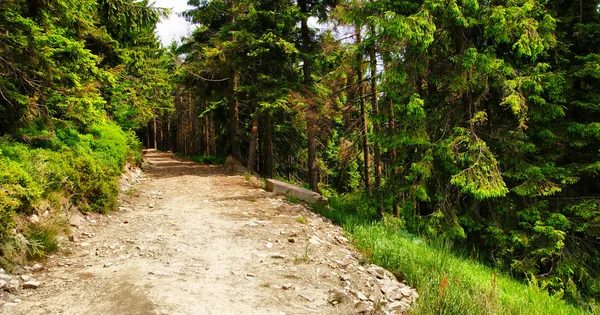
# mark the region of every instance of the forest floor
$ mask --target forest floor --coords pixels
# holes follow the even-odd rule
[[[397,282],[392,274],[374,265],[368,265],[343,235],[341,228],[301,206],[262,190],[259,181],[232,174],[224,167],[197,164],[170,154],[150,150],[145,153],[145,172],[137,183],[122,193],[120,210],[109,215],[75,214],[69,219],[72,226],[70,241],[64,240],[62,253],[52,256],[42,263],[43,268],[17,270],[13,277],[34,278],[42,284],[36,289],[23,289],[0,297],[0,314],[324,314],[403,313],[418,296],[414,290]]]

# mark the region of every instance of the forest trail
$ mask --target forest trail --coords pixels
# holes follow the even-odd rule
[[[5,304],[0,310],[1,314],[339,314],[372,313],[375,304],[369,290],[378,281],[388,281],[388,275],[378,280],[360,265],[360,256],[348,245],[341,229],[297,204],[292,204],[259,188],[238,175],[232,176],[222,167],[197,164],[170,154],[149,150],[146,154],[146,173],[134,189],[122,195],[121,211],[105,216],[89,216],[82,220],[81,226],[72,228],[75,243],[67,242],[71,255],[55,255],[44,263],[45,270],[32,274],[43,285],[36,290],[24,290],[14,296],[22,302]],[[408,306],[397,301],[396,306]]]

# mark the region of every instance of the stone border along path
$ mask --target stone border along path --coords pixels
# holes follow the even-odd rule
[[[121,210],[104,216],[76,214],[69,218],[72,228],[70,237],[62,242],[65,255],[56,255],[32,267],[19,268],[11,275],[1,272],[0,279],[19,287],[0,290],[0,314],[392,314],[405,313],[418,297],[415,290],[398,282],[392,274],[380,267],[360,264],[364,261],[343,235],[342,229],[298,204],[293,204],[244,180],[243,176],[228,174],[224,167],[197,164],[170,154],[149,150],[145,154],[145,175],[133,172],[124,176]],[[38,288],[23,288],[24,279],[37,282]],[[131,186],[138,176],[140,183]]]

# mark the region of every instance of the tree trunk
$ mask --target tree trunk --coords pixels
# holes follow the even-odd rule
[[[231,79],[231,91],[229,111],[230,121],[230,134],[231,154],[236,160],[240,161],[241,159],[240,145],[238,139],[239,117],[239,107],[238,92],[237,94],[239,79],[239,74],[233,69]]]
[[[167,147],[168,151],[169,151],[173,152],[174,150],[173,149],[171,133],[171,121],[170,116],[169,119],[167,121]]]
[[[364,177],[365,187],[368,192],[371,188],[370,183],[370,154],[369,150],[368,129],[368,121],[365,98],[365,88],[363,80],[362,59],[362,54],[357,54],[357,80],[359,91],[359,100],[361,112],[362,126],[363,147],[364,167]],[[361,35],[361,31],[359,27],[356,27],[356,44],[360,45],[362,40]]]
[[[376,71],[377,64],[375,47],[372,47],[369,52],[370,56],[371,68],[371,79],[372,109],[373,115],[376,119],[379,114],[378,92],[377,87],[377,69]],[[379,145],[374,144],[374,153],[375,175],[375,187],[381,187],[382,175],[381,153]],[[378,123],[374,123],[374,131],[375,135],[379,135],[380,129]]]
[[[236,160],[241,161],[241,155],[240,144],[238,140],[239,126],[239,103],[238,96],[239,74],[236,69],[231,69],[231,81],[230,102],[229,106],[230,126],[230,136],[231,154]],[[234,24],[236,20],[235,5],[235,1],[230,0],[231,20],[231,25],[235,25]],[[231,41],[235,43],[236,39],[234,35]]]
[[[208,112],[204,117],[204,155],[206,156],[210,156],[210,138],[209,136],[210,132],[209,117]],[[204,109],[205,111],[208,107],[208,102],[206,99],[204,102]]]
[[[373,46],[369,48],[369,53],[371,73],[371,101],[373,117],[377,120],[379,113],[379,108],[377,84],[377,63],[375,45],[374,43]],[[381,187],[382,181],[382,174],[381,153],[380,146],[374,143],[374,155],[375,177],[375,189]],[[373,123],[373,129],[375,136],[380,136],[380,130],[378,122]],[[383,207],[381,203],[382,202],[378,202],[378,214],[381,218],[383,215]],[[374,30],[372,27],[372,33]],[[373,36],[375,34],[370,34]],[[379,196],[379,193],[376,194]]]
[[[273,146],[272,123],[271,114],[269,111],[265,111],[265,123],[264,127],[265,131],[264,159],[264,176],[268,178],[273,178]]]
[[[307,0],[298,0],[298,6],[302,15],[301,26],[302,52],[304,81],[303,83],[308,97],[312,98],[312,75],[311,70],[312,61],[309,56],[311,50],[310,35],[308,25],[308,13],[309,13]],[[318,172],[316,162],[316,119],[314,106],[314,99],[310,99],[308,102],[307,115],[306,114],[307,124],[308,148],[308,168],[309,188],[316,192],[319,192],[318,183]]]
[[[392,99],[388,95],[388,100],[389,122],[390,134],[395,135],[395,113]],[[391,149],[391,155],[392,173],[395,178],[398,174],[398,170],[395,165],[397,157],[397,150],[394,145]],[[398,202],[394,196],[393,203],[393,211],[397,217],[400,217],[399,207],[398,206]]]
[[[250,137],[249,142],[249,149],[247,167],[249,171],[249,172],[253,173],[255,170],[256,157],[256,153],[258,133],[258,123],[259,125],[258,117],[258,113],[255,113],[255,116],[252,121],[252,125]]]

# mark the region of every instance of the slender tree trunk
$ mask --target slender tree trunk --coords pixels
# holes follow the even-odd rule
[[[255,116],[253,117],[250,137],[249,142],[249,149],[247,165],[248,170],[252,173],[253,173],[255,169],[256,157],[257,142],[258,134],[258,126],[259,122],[258,117],[258,113],[255,113]]]
[[[188,117],[187,144],[188,144],[187,155],[193,155],[193,141],[194,143],[193,134],[194,127],[193,124],[193,106],[191,97],[191,93],[188,91]]]
[[[270,111],[265,111],[265,123],[264,127],[265,131],[265,135],[264,158],[264,176],[268,178],[273,178],[273,143],[272,124],[272,120]]]
[[[379,114],[378,92],[377,87],[377,64],[375,47],[372,47],[369,52],[370,56],[371,70],[371,79],[372,109],[373,115],[376,119]],[[379,145],[374,144],[374,153],[375,175],[375,187],[380,187],[382,180],[382,174],[381,153]],[[374,131],[375,135],[379,135],[380,129],[378,123],[374,123]]]
[[[373,47],[370,47],[369,52],[371,76],[371,101],[373,117],[377,120],[379,113],[379,104],[377,84],[377,64],[375,44],[373,44]],[[373,148],[374,152],[375,180],[375,189],[381,187],[382,181],[382,174],[381,151],[379,146],[375,143]],[[373,125],[373,129],[375,136],[379,136],[380,132],[379,124],[376,121]],[[382,218],[384,208],[379,201],[378,204],[378,215]],[[372,32],[374,33],[374,29],[372,28]],[[379,193],[376,194],[379,196]]]
[[[204,155],[206,156],[210,156],[210,143],[209,145],[210,140],[209,133],[210,133],[209,116],[208,114],[205,114],[204,119]],[[208,107],[208,100],[204,100],[204,109],[205,111]]]
[[[370,183],[370,154],[369,150],[368,129],[368,121],[365,98],[365,86],[363,80],[363,69],[362,62],[363,64],[362,54],[358,54],[357,59],[357,80],[359,91],[359,100],[361,113],[362,125],[363,148],[364,168],[364,177],[365,187],[368,192],[371,188]],[[360,28],[356,26],[356,41],[357,45],[360,45],[362,41],[361,32]]]
[[[230,136],[231,154],[236,160],[241,161],[241,154],[239,141],[238,137],[239,129],[239,101],[238,96],[239,74],[236,69],[231,69],[231,81],[230,102],[229,106],[230,130]],[[231,20],[231,26],[235,23],[236,19],[235,6],[235,1],[230,0]],[[235,36],[233,36],[232,41],[235,42],[236,40]]]
[[[230,125],[230,135],[231,153],[234,158],[239,161],[241,158],[240,145],[238,140],[239,118],[239,107],[238,92],[239,74],[234,70],[231,77],[231,91],[229,111]]]
[[[393,136],[395,133],[395,112],[392,99],[388,95],[389,124],[390,132]],[[391,153],[392,174],[395,178],[398,174],[398,170],[395,165],[397,157],[397,150],[395,146],[392,146]],[[393,201],[393,211],[397,217],[400,217],[398,202],[395,195]]]
[[[298,6],[302,15],[301,24],[302,52],[303,63],[304,81],[303,83],[307,93],[308,93],[307,97],[312,97],[312,73],[311,71],[312,61],[309,55],[312,50],[309,30],[308,25],[308,13],[309,13],[307,0],[298,0]],[[314,106],[314,99],[310,99],[306,117],[307,121],[308,151],[308,166],[309,188],[316,192],[319,192],[318,181],[318,173],[316,161],[316,135],[317,131],[316,124],[316,118]]]
[[[168,151],[169,151],[173,152],[174,150],[173,149],[171,133],[171,121],[170,116],[169,119],[167,121],[167,147]]]
[[[146,128],[146,148],[151,148],[150,145],[150,128],[149,123]]]

